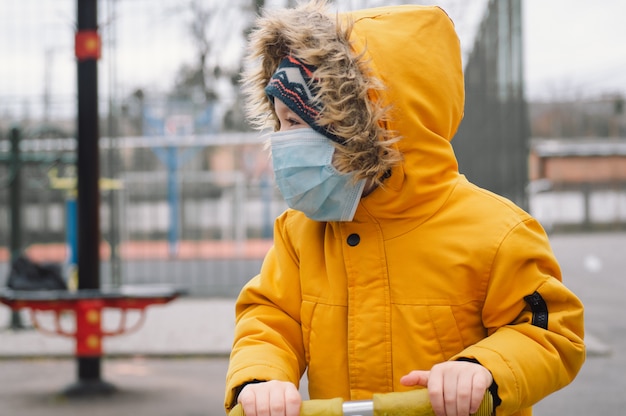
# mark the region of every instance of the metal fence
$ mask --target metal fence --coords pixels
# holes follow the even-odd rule
[[[257,136],[215,134],[230,129],[241,128],[240,106],[233,88],[244,47],[244,35],[260,5],[294,4],[290,1],[259,1],[99,0],[98,11],[102,50],[98,66],[100,130],[102,273],[102,284],[167,283],[187,289],[193,294],[231,295],[257,271],[271,238],[273,218],[285,208],[271,183],[267,169],[267,157]],[[13,124],[22,129],[21,153],[32,160],[23,162],[19,215],[22,226],[19,248],[38,259],[71,263],[76,250],[67,250],[73,242],[75,168],[76,90],[75,26],[76,0],[9,0],[0,2],[0,44],[5,65],[0,66],[0,194],[0,286],[5,282],[10,251],[9,230],[17,227],[9,213],[13,201],[9,185],[14,175],[7,132]],[[333,2],[341,9],[402,3],[398,1],[364,1],[345,0]],[[460,13],[456,23],[460,27],[465,13]]]
[[[458,156],[460,169],[471,181],[494,192],[505,196],[524,208],[528,208],[527,196],[529,141],[530,134],[523,82],[522,28],[521,15],[521,0],[490,0],[487,9],[465,68],[466,99],[465,114],[458,133],[452,142]]]
[[[261,261],[271,242],[273,219],[286,208],[269,177],[268,159],[259,135],[252,133],[180,137],[133,137],[101,140],[101,164],[110,174],[101,177],[102,285],[162,283],[182,288],[195,295],[234,295],[249,278],[258,272]],[[37,260],[61,262],[71,269],[75,227],[75,183],[73,159],[75,148],[75,139],[34,139],[24,138],[20,144],[22,187],[19,209],[21,214],[21,249]],[[0,218],[5,225],[0,235],[0,249],[11,247],[9,229],[20,225],[10,222],[12,173],[11,150],[8,141],[0,141],[0,158],[6,163],[0,163]],[[0,285],[6,275],[9,250],[0,250]],[[206,170],[207,165],[215,166],[214,170]]]
[[[249,133],[220,133],[242,122],[237,98],[228,87],[244,45],[234,36],[226,42],[225,34],[243,34],[257,2],[247,0],[206,2],[209,26],[221,21],[230,31],[207,32],[213,48],[206,64],[208,86],[219,96],[207,101],[207,95],[186,84],[185,63],[199,58],[187,31],[194,18],[188,6],[206,3],[171,0],[122,2],[101,0],[103,54],[100,64],[101,97],[100,101],[101,231],[102,285],[165,283],[182,288],[194,295],[232,296],[258,270],[271,241],[273,219],[286,207],[271,182],[267,154],[258,135]],[[73,0],[10,0],[0,4],[0,30],[11,41],[2,43],[4,64],[0,71],[0,131],[0,287],[7,275],[11,248],[10,230],[21,227],[19,249],[39,260],[65,263],[68,278],[72,271],[75,216],[75,68],[72,24]],[[588,215],[575,212],[568,218],[562,204],[572,207],[569,188],[566,196],[541,190],[528,194],[529,131],[522,72],[521,0],[483,0],[488,6],[465,65],[466,97],[465,116],[453,144],[462,171],[476,184],[508,197],[550,223],[606,220],[605,211],[590,208],[607,205],[605,199],[588,198]],[[10,210],[15,201],[10,192],[17,166],[11,163],[10,126],[20,127],[21,136],[20,224],[16,224]],[[614,221],[625,222],[623,184],[616,197]],[[364,7],[385,2],[342,2]],[[464,12],[469,2],[451,2]]]

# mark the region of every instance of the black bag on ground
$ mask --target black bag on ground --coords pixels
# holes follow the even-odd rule
[[[62,270],[61,265],[53,263],[43,263],[39,264],[32,261],[25,256],[20,256],[12,263],[7,282],[7,288],[14,290],[24,290],[28,291],[41,290],[67,290],[67,286],[65,281],[62,276]]]

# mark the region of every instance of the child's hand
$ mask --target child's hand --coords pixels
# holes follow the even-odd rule
[[[299,416],[302,399],[300,393],[293,383],[274,380],[270,381],[246,385],[239,394],[238,401],[242,406],[246,416]]]
[[[463,361],[450,361],[434,365],[430,371],[415,370],[399,379],[402,385],[409,386],[423,386],[428,388],[432,408],[437,416],[466,416],[477,411],[487,390],[493,382],[493,378],[489,370],[479,364]]]

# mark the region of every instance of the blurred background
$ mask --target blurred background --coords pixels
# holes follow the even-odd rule
[[[294,3],[287,0],[158,0],[100,0],[97,4],[102,53],[98,66],[98,96],[100,119],[102,271],[103,285],[167,282],[189,290],[191,295],[233,295],[257,269],[271,238],[273,218],[286,207],[272,183],[271,171],[260,135],[251,131],[243,119],[239,82],[246,37],[259,10]],[[623,228],[626,218],[626,153],[624,103],[626,54],[620,54],[625,30],[618,20],[624,5],[616,0],[591,9],[584,1],[524,1],[450,0],[430,2],[441,5],[455,22],[462,44],[467,93],[465,118],[454,142],[462,173],[480,185],[512,199],[535,215],[550,232]],[[0,241],[0,285],[5,277],[11,252],[9,225],[21,228],[19,248],[36,260],[69,262],[75,229],[76,71],[74,44],[76,1],[66,0],[5,0],[0,5]],[[11,200],[12,155],[10,135],[19,135],[22,157],[20,201]],[[402,3],[397,1],[337,0],[332,5],[339,10]],[[21,212],[20,224],[10,224],[12,208]]]
[[[101,56],[97,63],[100,177],[100,286],[165,285],[186,291],[185,299],[153,313],[138,334],[107,341],[106,356],[216,356],[218,361],[117,362],[108,367],[107,376],[120,384],[129,383],[139,396],[117,396],[120,415],[150,401],[154,406],[143,414],[221,414],[222,382],[232,335],[234,298],[244,283],[257,272],[271,243],[273,219],[286,207],[274,185],[268,157],[261,135],[250,130],[243,117],[239,81],[246,38],[260,9],[293,5],[291,0],[97,0]],[[442,5],[455,23],[462,46],[466,88],[466,114],[453,143],[463,173],[475,183],[513,200],[540,220],[550,235],[568,283],[587,305],[588,341],[590,359],[572,387],[544,402],[536,414],[618,414],[623,408],[624,356],[611,353],[626,347],[626,327],[617,310],[623,302],[626,236],[626,52],[624,48],[626,4],[620,0],[602,0],[592,4],[581,0],[458,0],[429,1],[335,0],[330,5],[338,11],[403,3]],[[0,289],[5,286],[12,260],[22,253],[37,262],[60,264],[65,280],[75,276],[77,244],[76,192],[77,158],[77,67],[74,44],[79,0],[1,0],[0,5]],[[33,362],[1,360],[0,396],[16,414],[52,414],[49,400],[41,397],[72,378],[65,360],[29,366]],[[0,355],[7,357],[72,356],[72,342],[6,329],[17,317],[0,307]],[[59,414],[97,414],[98,405],[70,408],[56,401]],[[102,409],[110,411],[113,403],[105,402]]]

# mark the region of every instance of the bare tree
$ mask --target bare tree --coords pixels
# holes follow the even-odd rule
[[[177,75],[174,88],[171,95],[181,99],[197,99],[200,94],[203,101],[215,101],[218,97],[215,87],[215,80],[220,74],[220,69],[216,66],[210,67],[210,56],[212,52],[214,39],[209,38],[208,31],[216,12],[215,7],[204,5],[202,1],[196,0],[190,0],[186,6],[181,6],[178,11],[190,12],[190,19],[187,24],[188,31],[195,49],[197,60],[194,64],[182,66]]]

